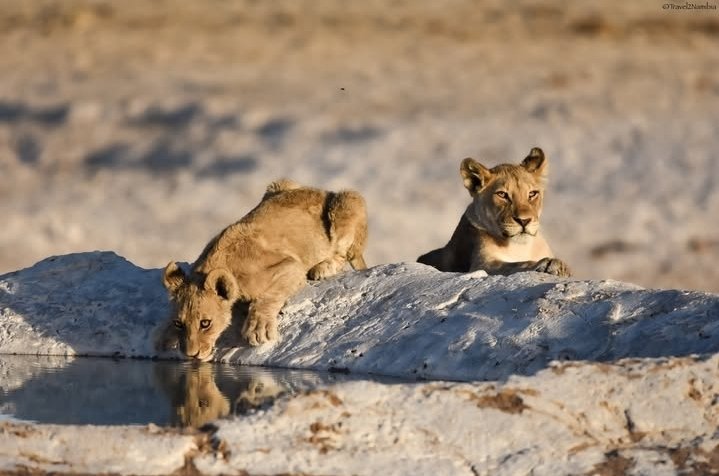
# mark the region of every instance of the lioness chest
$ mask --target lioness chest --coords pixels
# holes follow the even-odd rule
[[[496,243],[492,240],[483,244],[482,249],[482,255],[485,260],[495,260],[510,263],[515,262],[536,261],[546,257],[553,257],[552,253],[547,243],[541,235],[532,237],[528,236],[517,240],[512,240],[500,245]]]

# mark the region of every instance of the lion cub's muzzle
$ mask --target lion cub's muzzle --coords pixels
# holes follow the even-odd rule
[[[185,355],[190,358],[203,362],[207,362],[211,361],[214,355],[214,349],[210,349],[209,351],[199,351],[196,353],[191,355],[187,353]]]
[[[181,343],[181,350],[186,357],[204,362],[211,360],[214,354],[214,346],[209,347],[193,342],[189,339],[184,339]]]

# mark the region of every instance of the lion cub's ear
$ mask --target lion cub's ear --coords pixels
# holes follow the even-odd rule
[[[471,158],[465,158],[462,162],[460,168],[460,173],[462,177],[465,188],[473,195],[483,188],[487,183],[491,176],[491,172],[484,166]]]
[[[173,261],[169,263],[164,269],[163,278],[163,283],[165,287],[169,292],[174,293],[185,281],[186,277],[184,273],[177,263]]]
[[[209,272],[206,277],[204,285],[205,289],[214,291],[218,296],[225,300],[234,301],[238,295],[238,288],[237,283],[233,275],[227,270],[220,267]]]
[[[529,154],[523,161],[520,166],[524,167],[528,172],[534,173],[533,174],[542,176],[546,174],[546,170],[547,162],[543,150],[537,147],[531,149]]]

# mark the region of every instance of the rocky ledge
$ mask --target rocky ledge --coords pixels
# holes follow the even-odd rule
[[[191,432],[142,427],[80,427],[0,423],[0,469],[7,471],[111,472],[156,474],[189,470],[210,474],[246,471],[252,474],[295,473],[324,474],[526,474],[654,474],[711,470],[719,467],[719,369],[719,295],[675,290],[647,290],[619,282],[565,280],[537,273],[522,273],[508,277],[442,273],[418,264],[389,264],[311,284],[286,304],[280,319],[281,341],[255,349],[245,346],[230,329],[215,358],[228,363],[346,371],[469,383],[428,382],[411,384],[346,383],[279,400],[273,407],[241,419],[225,421]],[[0,276],[0,353],[155,357],[150,340],[154,329],[167,316],[167,299],[158,270],[142,270],[115,254],[95,252],[49,258],[30,268]],[[130,459],[127,441],[135,441]],[[106,443],[77,445],[73,441]]]
[[[385,264],[360,272],[348,272],[327,281],[312,283],[286,304],[280,317],[280,342],[251,349],[240,339],[236,328],[229,328],[219,343],[216,360],[231,363],[310,369],[335,369],[392,376],[471,381],[503,379],[516,374],[531,375],[555,360],[611,362],[622,358],[673,357],[719,352],[719,295],[677,290],[646,290],[630,284],[612,281],[573,281],[538,273],[520,273],[509,277],[489,276],[482,272],[468,274],[442,273],[418,263]],[[51,257],[30,268],[0,276],[0,354],[85,355],[128,357],[156,357],[152,342],[153,331],[168,316],[168,301],[159,270],[142,269],[109,251]]]

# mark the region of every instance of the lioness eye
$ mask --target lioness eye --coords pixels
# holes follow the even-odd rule
[[[200,321],[200,328],[205,329],[209,328],[211,324],[211,320],[207,319],[204,319]]]
[[[507,200],[509,199],[509,195],[504,191],[498,191],[497,190],[496,195],[505,200]]]
[[[173,320],[173,323],[175,327],[180,329],[184,327],[182,322],[179,320]]]
[[[532,199],[538,196],[539,192],[536,190],[532,190],[534,191],[530,191],[529,196],[530,199]]]

